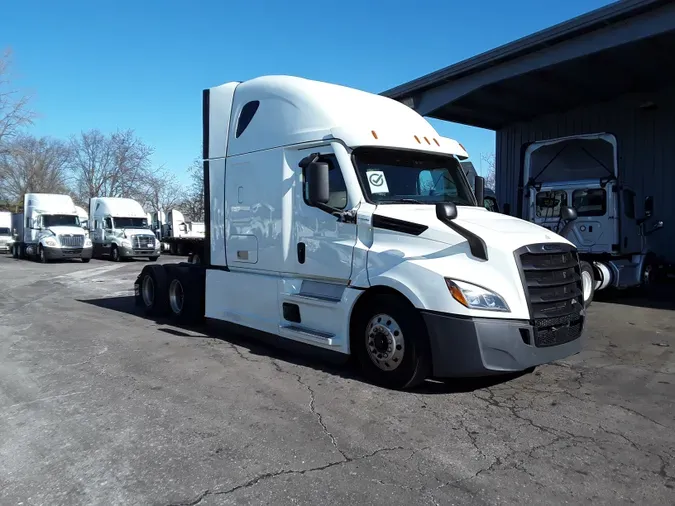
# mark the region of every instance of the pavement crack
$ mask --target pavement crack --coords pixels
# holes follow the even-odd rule
[[[206,498],[212,496],[218,496],[231,494],[240,490],[249,488],[254,486],[261,482],[281,476],[288,475],[303,475],[308,473],[321,471],[345,464],[370,458],[380,453],[392,451],[406,450],[406,448],[399,446],[394,447],[380,448],[367,454],[351,458],[345,457],[345,460],[334,461],[324,465],[301,470],[289,469],[263,473],[252,478],[245,482],[223,490],[215,489],[208,489],[203,491],[194,498],[187,501],[167,503],[167,506],[196,506]]]
[[[323,432],[330,440],[332,445],[347,463],[350,458],[340,449],[336,438],[328,428],[325,422],[324,422],[322,414],[316,409],[316,398],[315,393],[311,386],[305,382],[300,374],[284,370],[276,361],[272,360],[272,363],[277,370],[278,371],[295,377],[296,381],[308,391],[310,399],[309,400],[309,407],[310,411],[315,417]]]

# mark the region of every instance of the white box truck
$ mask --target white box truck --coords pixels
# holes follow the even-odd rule
[[[106,197],[90,198],[89,209],[90,236],[94,246],[94,257],[107,257],[116,262],[126,259],[137,258],[147,258],[151,261],[156,261],[160,254],[160,243],[151,230],[147,215],[140,203],[130,198]]]
[[[12,213],[8,211],[2,211],[0,214],[0,252],[5,253],[9,253],[11,250],[13,239],[11,229],[12,217],[11,219]]]
[[[28,193],[24,194],[24,212],[12,214],[12,230],[14,238],[12,245],[12,253],[15,258],[33,257],[44,263],[54,259],[81,259],[83,263],[89,262],[92,257],[92,244],[81,227],[75,204],[70,196],[61,194]]]
[[[340,86],[287,76],[271,76],[221,85],[204,91],[203,101],[206,246],[201,265],[187,263],[145,266],[135,281],[135,302],[151,315],[169,315],[181,323],[201,319],[248,331],[279,343],[298,343],[357,359],[363,371],[376,383],[395,388],[411,387],[430,377],[476,376],[521,371],[580,352],[586,315],[582,302],[579,262],[575,247],[564,238],[536,224],[486,210],[482,204],[482,179],[474,195],[459,162],[469,156],[458,142],[442,138],[426,120],[407,106],[388,98]]]

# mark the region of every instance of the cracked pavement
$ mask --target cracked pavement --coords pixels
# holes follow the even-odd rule
[[[40,264],[0,257],[0,274],[5,285],[0,304],[0,504],[207,505],[244,504],[534,504],[675,504],[675,312],[667,309],[649,309],[622,303],[594,302],[583,353],[516,378],[429,383],[415,392],[393,392],[367,384],[347,366],[339,366],[272,348],[236,335],[213,336],[207,328],[181,328],[139,317],[132,304],[132,284],[143,263],[112,264],[108,262]]]

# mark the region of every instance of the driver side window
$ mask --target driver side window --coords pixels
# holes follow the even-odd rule
[[[345,209],[348,202],[346,184],[340,169],[336,156],[333,154],[321,155],[319,161],[325,162],[329,164],[329,192],[330,198],[326,205],[339,210]],[[307,201],[307,185],[303,184],[303,196],[306,203]],[[303,174],[303,180],[305,177],[304,172]]]
[[[107,229],[112,229],[112,221],[110,217],[106,217],[104,221],[104,228]]]

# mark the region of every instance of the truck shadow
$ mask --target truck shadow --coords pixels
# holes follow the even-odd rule
[[[627,289],[623,290],[611,289],[606,289],[595,293],[594,300],[599,302],[611,304],[617,304],[650,309],[656,309],[675,310],[675,283],[662,283],[651,287],[642,291],[638,289]]]
[[[166,318],[156,318],[147,316],[135,303],[133,295],[93,299],[78,299],[78,302],[89,304],[102,309],[116,311],[155,322],[159,326],[157,330],[174,336],[193,339],[205,338],[218,340],[245,349],[252,355],[263,357],[317,370],[329,374],[364,383],[370,383],[358,371],[352,360],[343,358],[341,354],[320,350],[288,340],[269,341],[256,335],[252,336],[229,329],[222,329],[209,324],[183,325]],[[442,394],[465,393],[491,387],[517,378],[528,373],[516,373],[482,378],[465,378],[439,381],[429,380],[410,392],[418,394]]]

